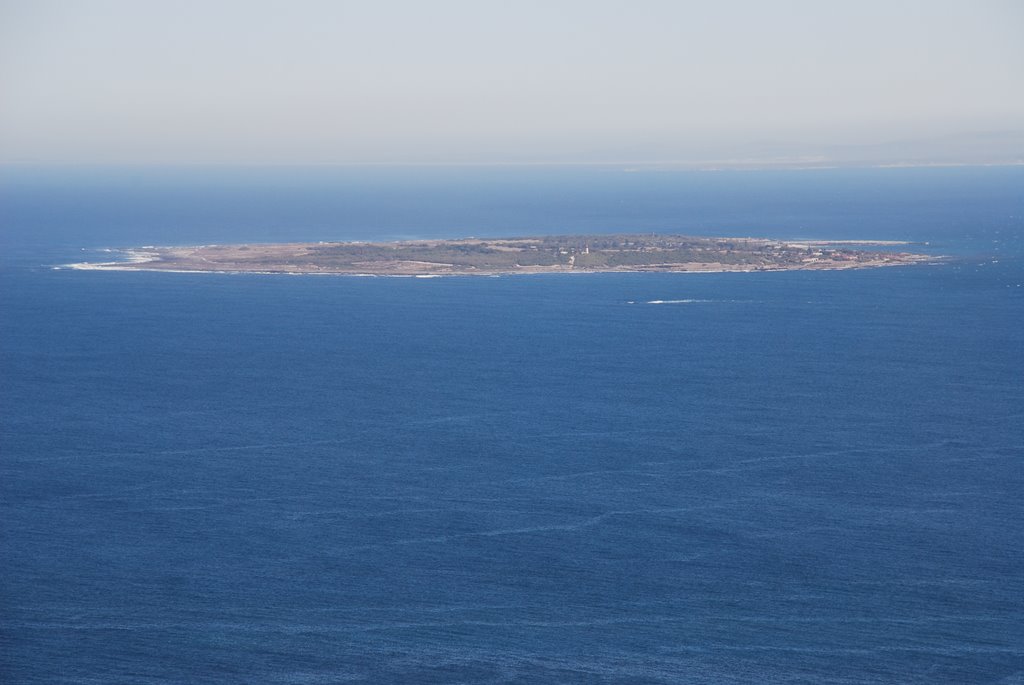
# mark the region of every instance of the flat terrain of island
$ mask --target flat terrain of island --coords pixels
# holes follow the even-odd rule
[[[69,265],[79,269],[208,272],[308,273],[395,276],[490,275],[546,273],[625,272],[693,272],[823,270],[881,267],[933,261],[934,257],[896,250],[907,243],[888,241],[791,241],[755,238],[722,238],[651,234],[612,234],[489,239],[415,240],[395,242],[340,242],[210,245],[187,247],[153,247],[124,249],[125,261]]]

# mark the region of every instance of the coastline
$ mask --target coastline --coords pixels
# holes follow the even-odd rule
[[[853,265],[755,269],[668,269],[566,270],[532,271],[458,272],[405,274],[401,273],[373,273],[318,271],[235,270],[217,269],[182,269],[131,267],[116,263],[70,263],[51,267],[56,270],[160,273],[189,274],[303,276],[345,277],[360,278],[403,278],[424,279],[470,277],[491,277],[553,275],[583,275],[639,273],[701,274],[744,273],[776,273],[800,271],[847,271],[889,268],[941,263],[944,257],[928,256],[927,259],[911,262],[868,263]]]
[[[911,243],[904,241],[842,240],[832,241],[618,234],[609,236],[550,236],[535,238],[428,240],[385,243],[354,242],[210,245],[105,249],[125,256],[116,261],[70,263],[53,267],[87,271],[146,271],[150,272],[285,275],[323,275],[431,278],[450,276],[493,276],[600,273],[744,273],[778,271],[829,271],[903,266],[941,261],[941,257],[891,250]],[[862,248],[875,246],[889,250],[869,251]]]

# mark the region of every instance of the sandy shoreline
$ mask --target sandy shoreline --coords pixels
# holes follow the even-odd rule
[[[372,273],[321,271],[297,271],[220,269],[180,269],[131,266],[120,263],[75,263],[63,264],[52,268],[89,271],[167,273],[183,274],[262,275],[291,276],[323,276],[369,278],[407,278],[428,279],[454,277],[490,277],[548,275],[584,275],[588,274],[631,273],[713,274],[728,273],[758,273],[804,271],[845,271],[941,263],[942,257],[930,256],[925,259],[909,262],[885,262],[830,266],[823,265],[782,268],[730,268],[667,269],[549,270],[530,270],[483,272],[457,271],[441,273]]]

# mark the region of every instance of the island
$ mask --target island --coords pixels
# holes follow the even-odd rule
[[[936,257],[901,251],[908,243],[892,241],[795,241],[758,238],[729,238],[652,234],[612,234],[498,238],[431,239],[388,242],[337,242],[210,245],[183,247],[149,247],[118,250],[124,257],[118,261],[69,264],[75,269],[189,272],[227,272],[393,276],[501,275],[514,274],[622,272],[728,272],[853,269],[905,265],[933,261]]]

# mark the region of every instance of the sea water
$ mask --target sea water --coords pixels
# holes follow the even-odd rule
[[[5,171],[0,191],[3,256],[0,297],[0,450],[0,680],[15,683],[327,683],[1024,682],[1024,170],[1012,168],[777,172],[630,172],[605,169]],[[421,279],[71,271],[54,267],[82,259],[110,260],[104,249],[150,244],[516,235],[615,231],[918,241],[911,249],[949,257],[933,265],[838,272],[553,275]]]

